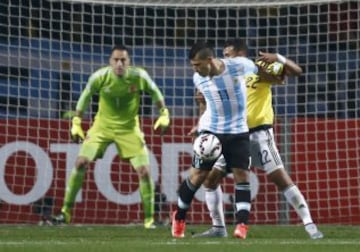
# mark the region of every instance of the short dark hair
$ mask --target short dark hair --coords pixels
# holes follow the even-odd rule
[[[112,48],[111,53],[112,54],[115,50],[126,51],[128,52],[128,50],[126,46],[122,45],[116,45]]]
[[[201,59],[205,59],[208,57],[213,57],[215,56],[215,52],[213,48],[208,42],[204,41],[199,41],[195,43],[190,50],[189,55],[189,59],[191,60],[195,58],[197,56]]]
[[[231,46],[235,49],[233,50],[237,52],[241,51],[245,51],[245,53],[248,49],[248,48],[245,41],[244,40],[239,38],[234,38],[236,39],[230,39],[225,41],[224,46],[224,48]]]

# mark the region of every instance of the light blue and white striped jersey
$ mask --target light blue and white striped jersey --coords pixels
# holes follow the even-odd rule
[[[250,59],[243,57],[234,57],[236,58],[221,59],[225,65],[225,70],[219,75],[211,77],[203,77],[196,73],[194,74],[193,79],[195,86],[204,96],[206,103],[206,109],[200,118],[198,125],[198,130],[202,131],[206,130],[214,133],[225,134],[235,134],[248,132],[246,109],[246,90],[245,75],[250,74],[257,73],[257,68],[254,63]]]

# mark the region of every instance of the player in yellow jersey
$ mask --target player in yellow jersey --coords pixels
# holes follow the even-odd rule
[[[139,179],[139,188],[144,210],[144,228],[154,228],[154,184],[150,172],[150,165],[148,149],[145,142],[143,132],[141,131],[138,112],[143,91],[148,93],[160,111],[160,116],[154,124],[154,129],[160,128],[166,130],[170,122],[168,110],[165,106],[164,97],[157,86],[144,69],[138,67],[130,66],[130,60],[128,49],[123,46],[115,46],[111,52],[108,66],[99,69],[90,76],[86,86],[77,103],[76,110],[76,115],[72,120],[71,136],[74,141],[83,141],[77,160],[66,187],[62,209],[60,214],[52,218],[53,224],[70,223],[72,211],[76,196],[82,185],[86,171],[89,166],[90,162],[102,157],[106,149],[111,143],[115,143],[119,156],[123,159],[128,160],[137,172]],[[82,116],[95,92],[99,95],[99,104],[94,123],[85,135],[81,125]]]
[[[266,173],[269,180],[273,182],[282,193],[301,219],[311,239],[320,239],[324,236],[313,222],[308,205],[303,195],[287,173],[285,169],[276,145],[273,131],[274,113],[272,103],[272,93],[271,88],[273,84],[283,84],[284,76],[299,75],[302,73],[302,69],[294,62],[279,54],[265,53],[260,51],[260,56],[255,63],[259,66],[259,71],[257,75],[251,75],[247,77],[247,117],[250,135],[250,146],[251,162],[252,166],[262,169]],[[222,178],[229,172],[225,170],[226,164],[223,159],[219,159],[204,183],[205,191],[205,198],[212,220],[212,228],[202,233],[193,235],[196,237],[227,237],[227,232],[225,226],[222,197],[222,191],[219,185]],[[226,42],[224,46],[223,53],[225,57],[246,56],[247,52],[246,44],[242,40],[234,39]],[[197,100],[201,111],[206,105],[200,95]],[[193,134],[195,129],[189,133]]]

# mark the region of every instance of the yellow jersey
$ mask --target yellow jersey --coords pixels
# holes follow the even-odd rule
[[[272,89],[271,91],[272,82],[264,81],[260,80],[260,81],[253,83],[247,83],[247,116],[248,126],[250,130],[257,127],[266,125],[269,126],[273,124],[274,120],[274,113],[272,103]]]

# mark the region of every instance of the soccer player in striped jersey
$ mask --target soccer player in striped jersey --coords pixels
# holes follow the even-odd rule
[[[71,137],[75,141],[83,140],[77,160],[66,187],[64,200],[60,215],[54,216],[52,221],[56,224],[71,222],[71,212],[75,202],[75,198],[83,183],[85,172],[89,168],[90,162],[102,157],[106,149],[111,143],[115,143],[119,156],[123,159],[129,161],[139,176],[140,190],[144,213],[144,228],[154,228],[154,184],[150,174],[150,165],[148,149],[145,142],[144,135],[141,129],[138,115],[142,92],[150,93],[153,103],[157,104],[161,114],[154,125],[154,129],[160,128],[165,131],[170,122],[168,110],[165,106],[164,98],[160,90],[144,69],[130,65],[130,59],[127,47],[121,45],[113,47],[110,57],[108,66],[99,69],[91,75],[77,103],[76,110],[76,115],[72,120]],[[91,98],[96,92],[99,96],[99,104],[94,123],[85,135],[81,126],[82,115],[88,106]]]
[[[272,95],[271,88],[273,84],[282,84],[284,75],[300,75],[302,71],[301,67],[291,60],[281,55],[261,52],[257,62],[260,69],[258,75],[252,75],[248,76],[247,90],[247,117],[250,135],[250,149],[252,166],[262,169],[266,173],[269,180],[273,182],[282,193],[301,219],[311,239],[321,239],[323,235],[314,223],[312,219],[308,205],[303,195],[287,173],[285,169],[275,142],[273,130],[274,113],[272,105]],[[205,232],[194,235],[196,237],[227,237],[224,217],[222,197],[222,191],[219,185],[221,180],[226,174],[225,166],[226,162],[220,158],[204,183],[206,204],[207,204],[212,219],[213,227]],[[223,51],[224,57],[247,56],[247,45],[240,39],[226,41]],[[282,73],[275,70],[284,68]],[[202,107],[203,100],[199,100]]]
[[[215,58],[215,53],[213,48],[206,42],[196,42],[190,50],[189,57],[194,73],[193,79],[195,87],[203,95],[207,105],[205,111],[200,117],[197,127],[200,134],[203,132],[209,132],[216,135],[219,138],[222,145],[222,153],[227,164],[227,168],[234,174],[235,186],[235,195],[237,224],[234,233],[234,235],[245,240],[247,232],[249,215],[251,206],[250,197],[249,170],[249,135],[246,117],[246,91],[245,76],[256,73],[257,69],[254,63],[246,57],[239,57],[224,59]],[[198,156],[193,155],[192,167],[190,173],[191,175],[182,182],[178,190],[178,201],[177,208],[172,215],[172,236],[178,238],[184,238],[186,213],[190,206],[195,194],[211,170],[216,160],[212,161],[201,160]]]

